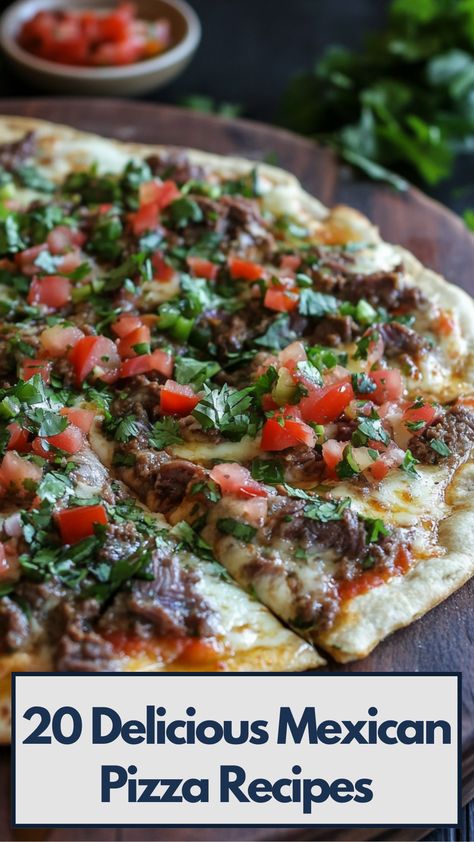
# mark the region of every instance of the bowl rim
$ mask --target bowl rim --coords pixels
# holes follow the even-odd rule
[[[186,0],[161,0],[172,7],[182,16],[186,23],[186,34],[177,44],[161,54],[127,65],[104,67],[85,67],[54,62],[36,56],[21,47],[10,33],[11,28],[15,26],[18,16],[19,10],[32,0],[17,0],[4,11],[0,18],[0,44],[5,53],[16,62],[49,75],[81,81],[106,80],[117,80],[137,77],[151,73],[166,70],[188,57],[195,51],[201,39],[201,25],[198,15]]]

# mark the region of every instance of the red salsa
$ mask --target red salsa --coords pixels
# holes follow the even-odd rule
[[[44,10],[38,12],[23,24],[18,40],[21,47],[38,57],[67,65],[92,67],[128,65],[157,55],[171,46],[171,23],[164,17],[151,22],[136,18],[136,9],[132,3],[122,3],[113,11],[77,10]]]

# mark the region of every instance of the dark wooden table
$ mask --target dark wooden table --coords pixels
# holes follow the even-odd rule
[[[236,120],[226,120],[169,107],[115,100],[54,99],[0,100],[0,113],[21,114],[53,120],[125,140],[192,146],[223,154],[237,154],[257,160],[276,157],[279,165],[295,173],[306,188],[328,205],[344,202],[359,208],[377,222],[384,237],[407,247],[428,265],[474,294],[474,239],[455,215],[414,189],[402,194],[394,193],[390,188],[358,180],[350,170],[337,164],[331,152],[317,147],[310,141],[265,125]],[[472,608],[474,585],[473,581],[409,628],[398,632],[378,647],[372,655],[359,663],[336,668],[348,671],[459,671],[463,673],[463,786],[465,803],[474,795],[474,619]],[[293,839],[417,839],[424,834],[420,829],[336,831],[309,829],[305,831],[282,831],[278,838]],[[84,831],[40,831],[10,835],[7,808],[4,798],[0,803],[0,839],[25,838],[56,840],[84,839]],[[111,840],[168,839],[172,832],[155,830],[104,830],[88,832],[88,838]],[[234,830],[193,831],[173,830],[173,839],[242,839],[243,831]],[[460,831],[438,831],[434,839],[472,839],[472,814],[465,813]],[[0,762],[0,792],[6,792],[8,787],[8,757],[6,751]],[[276,831],[266,832],[260,829],[246,838],[276,839]]]

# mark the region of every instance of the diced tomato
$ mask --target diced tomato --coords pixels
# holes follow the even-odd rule
[[[365,473],[377,481],[381,481],[387,474],[391,468],[397,467],[402,464],[406,453],[392,441],[388,446],[387,450],[380,454],[379,458],[369,466]]]
[[[330,474],[335,474],[336,465],[343,459],[343,454],[344,450],[347,445],[347,442],[341,442],[334,439],[330,439],[322,444],[322,453],[325,464]]]
[[[140,207],[138,211],[129,215],[130,222],[133,232],[136,236],[140,236],[148,231],[158,227],[159,217],[159,211],[157,203],[150,203]]]
[[[61,259],[58,265],[58,272],[65,274],[69,274],[75,271],[84,261],[79,251],[76,249],[65,254]],[[82,278],[82,282],[86,282],[90,278],[90,274]]]
[[[71,299],[72,287],[71,282],[68,278],[58,275],[51,275],[38,278],[33,278],[28,295],[27,300],[30,305],[43,305],[49,308],[56,309],[65,306]]]
[[[307,356],[306,351],[302,342],[298,341],[295,341],[282,350],[278,355],[278,360],[279,364],[285,366],[291,373],[295,373],[297,369],[297,363],[307,361]]]
[[[265,271],[263,267],[253,262],[236,257],[228,257],[228,265],[232,279],[241,279],[251,281],[255,281],[265,276]]]
[[[124,378],[133,376],[151,371],[157,371],[166,377],[170,377],[173,372],[174,363],[172,355],[157,348],[154,352],[148,355],[141,355],[126,360],[120,365],[119,377]]]
[[[412,429],[409,427],[406,428],[414,435],[420,435],[427,427],[433,423],[439,414],[439,412],[435,407],[428,403],[425,403],[421,406],[411,405],[405,412],[402,419],[405,425],[412,424],[418,425],[421,422],[419,429]]]
[[[140,205],[146,205],[152,203],[156,203],[159,210],[162,210],[181,196],[180,191],[175,182],[168,180],[164,182],[152,181],[142,183],[139,188],[139,193]]]
[[[76,377],[76,383],[79,387],[89,374],[93,373],[94,377],[109,383],[114,382],[119,376],[120,358],[115,343],[111,340],[103,336],[85,336],[76,343],[70,353],[69,358],[74,368]]]
[[[137,37],[134,35],[126,40],[114,43],[103,43],[96,47],[91,54],[91,63],[98,66],[119,66],[131,64],[137,62],[145,49],[146,41],[144,37]]]
[[[47,250],[47,246],[46,242],[17,253],[14,257],[15,263],[24,275],[31,276],[35,275],[38,270],[37,266],[35,265],[35,261],[41,252]]]
[[[373,463],[368,470],[370,474],[376,481],[380,481],[385,478],[389,471],[389,466],[381,459],[377,459]]]
[[[271,418],[267,419],[263,427],[261,445],[262,450],[272,451],[283,450],[299,444],[303,444],[311,448],[315,446],[315,435],[314,430],[301,419],[294,407],[286,407],[278,414]]]
[[[401,398],[403,391],[403,383],[401,374],[398,369],[380,369],[379,371],[370,371],[370,376],[377,386],[376,390],[366,395],[369,399],[380,405],[386,402],[392,402],[397,401]]]
[[[0,487],[3,491],[7,490],[12,486],[20,490],[24,488],[24,483],[30,481],[36,483],[40,481],[42,474],[41,468],[37,465],[20,456],[14,451],[9,451],[4,456],[0,466]]]
[[[84,244],[86,238],[85,234],[75,229],[62,225],[55,228],[47,235],[47,244],[50,252],[54,255],[60,255],[76,246],[80,246]]]
[[[290,271],[295,272],[297,271],[301,264],[301,257],[298,255],[282,255],[280,261],[280,265],[282,269]]]
[[[57,434],[47,437],[37,437],[33,440],[32,449],[35,454],[47,457],[51,454],[54,455],[54,450],[50,450],[53,448],[60,450],[72,455],[80,450],[84,444],[84,434],[78,427],[73,424],[68,424],[65,430]]]
[[[37,374],[38,374],[47,385],[50,381],[50,376],[52,364],[50,361],[36,358],[25,358],[20,368],[20,379],[27,381]]]
[[[78,328],[74,326],[67,326],[63,327],[58,324],[47,328],[40,334],[40,342],[44,351],[49,357],[54,358],[65,356],[70,349],[84,336],[83,332]]]
[[[94,505],[90,506],[82,506],[69,509],[63,509],[55,515],[63,543],[66,544],[73,544],[94,534],[94,526],[97,524],[106,525],[108,521],[106,510],[103,505]]]
[[[267,289],[264,299],[264,306],[270,309],[280,312],[291,312],[298,306],[298,294],[275,285]]]
[[[160,408],[163,414],[176,414],[185,416],[192,412],[200,400],[199,395],[194,394],[193,390],[188,385],[181,385],[172,380],[168,379],[161,389],[160,396]]]
[[[310,390],[308,396],[302,398],[298,405],[298,407],[304,420],[322,424],[334,421],[340,416],[348,405],[354,399],[354,394],[352,386],[350,382],[340,382],[338,383],[320,388],[315,388]]]
[[[174,268],[165,261],[161,251],[155,251],[152,256],[151,261],[154,271],[154,278],[159,281],[168,283],[167,282],[171,281],[175,273]]]
[[[83,433],[88,434],[96,415],[96,411],[84,409],[77,407],[63,407],[60,411],[60,415],[66,417],[71,425],[73,425],[80,429]]]
[[[23,429],[16,423],[13,422],[6,426],[10,436],[7,445],[7,450],[14,450],[18,452],[26,452],[29,448],[28,444],[29,436],[28,431]]]
[[[215,466],[210,473],[210,478],[218,484],[223,494],[232,494],[245,497],[268,497],[269,493],[262,484],[252,479],[250,472],[245,468],[237,463],[223,463]]]
[[[142,326],[142,321],[140,316],[131,314],[123,313],[119,317],[111,326],[111,330],[121,339]]]
[[[213,280],[216,278],[219,266],[201,257],[189,255],[186,260],[189,267],[193,274],[199,277],[205,278],[209,280]]]
[[[143,355],[143,349],[137,353],[136,347],[144,345],[149,346],[150,342],[150,330],[147,326],[142,324],[141,326],[136,328],[127,334],[118,341],[118,350],[121,357],[126,358],[133,357],[139,355]]]
[[[98,35],[100,40],[116,42],[120,42],[125,40],[130,37],[131,31],[131,25],[133,14],[129,12],[128,3],[112,12],[104,15],[98,18]]]
[[[158,19],[150,22],[136,18],[134,5],[126,3],[111,11],[77,10],[73,9],[43,10],[24,22],[20,30],[19,41],[23,48],[45,59],[72,65],[81,65],[92,66],[99,64],[125,64],[144,59],[161,52],[169,46],[172,40],[171,27],[168,20]]]

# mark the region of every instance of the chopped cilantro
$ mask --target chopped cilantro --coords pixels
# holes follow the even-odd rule
[[[216,362],[212,361],[202,361],[194,359],[190,357],[177,357],[175,363],[175,378],[178,383],[193,386],[196,391],[200,390],[204,384],[208,382],[220,369],[220,365]]]
[[[354,457],[351,446],[347,445],[344,450],[342,460],[337,463],[336,468],[336,473],[340,479],[352,478],[361,472],[361,469]]]
[[[356,394],[369,394],[376,390],[377,387],[374,381],[370,376],[365,373],[356,373],[351,375],[352,385],[353,389]]]
[[[266,460],[254,459],[251,464],[251,472],[252,478],[258,481],[270,484],[284,483],[284,475],[281,463],[277,460]]]
[[[403,461],[400,467],[409,475],[414,476],[418,476],[418,473],[416,469],[416,465],[420,462],[413,455],[411,451],[408,448],[405,453]]]
[[[238,539],[247,543],[251,542],[257,533],[257,529],[250,525],[229,517],[227,518],[222,518],[217,520],[217,527],[222,533],[231,535]]]
[[[148,439],[150,445],[156,449],[160,450],[174,444],[178,444],[182,443],[179,422],[175,419],[171,417],[165,417],[154,423]]]
[[[290,325],[289,315],[283,314],[273,321],[265,333],[254,340],[254,344],[267,348],[275,350],[280,350],[282,349],[298,338],[296,333]]]
[[[319,318],[337,312],[338,304],[337,300],[334,296],[312,290],[313,289],[303,288],[300,295],[299,304],[299,310],[300,314]]]
[[[346,498],[335,500],[331,500],[320,497],[314,497],[304,508],[304,515],[311,519],[323,522],[327,522],[336,520],[340,520],[345,509],[349,507],[351,502],[350,498]]]
[[[371,518],[365,518],[364,520],[367,533],[367,539],[369,543],[377,542],[381,536],[383,537],[388,535],[389,531],[382,520],[378,518],[373,519]]]
[[[429,443],[431,448],[437,453],[443,457],[447,457],[451,455],[452,452],[445,442],[440,439],[432,439]]]
[[[219,389],[210,389],[205,385],[204,390],[204,395],[193,411],[193,415],[199,422],[204,430],[215,429],[231,440],[238,441],[245,435],[255,435],[257,429],[258,421],[252,408],[253,401],[252,386],[239,391],[225,384]]]

